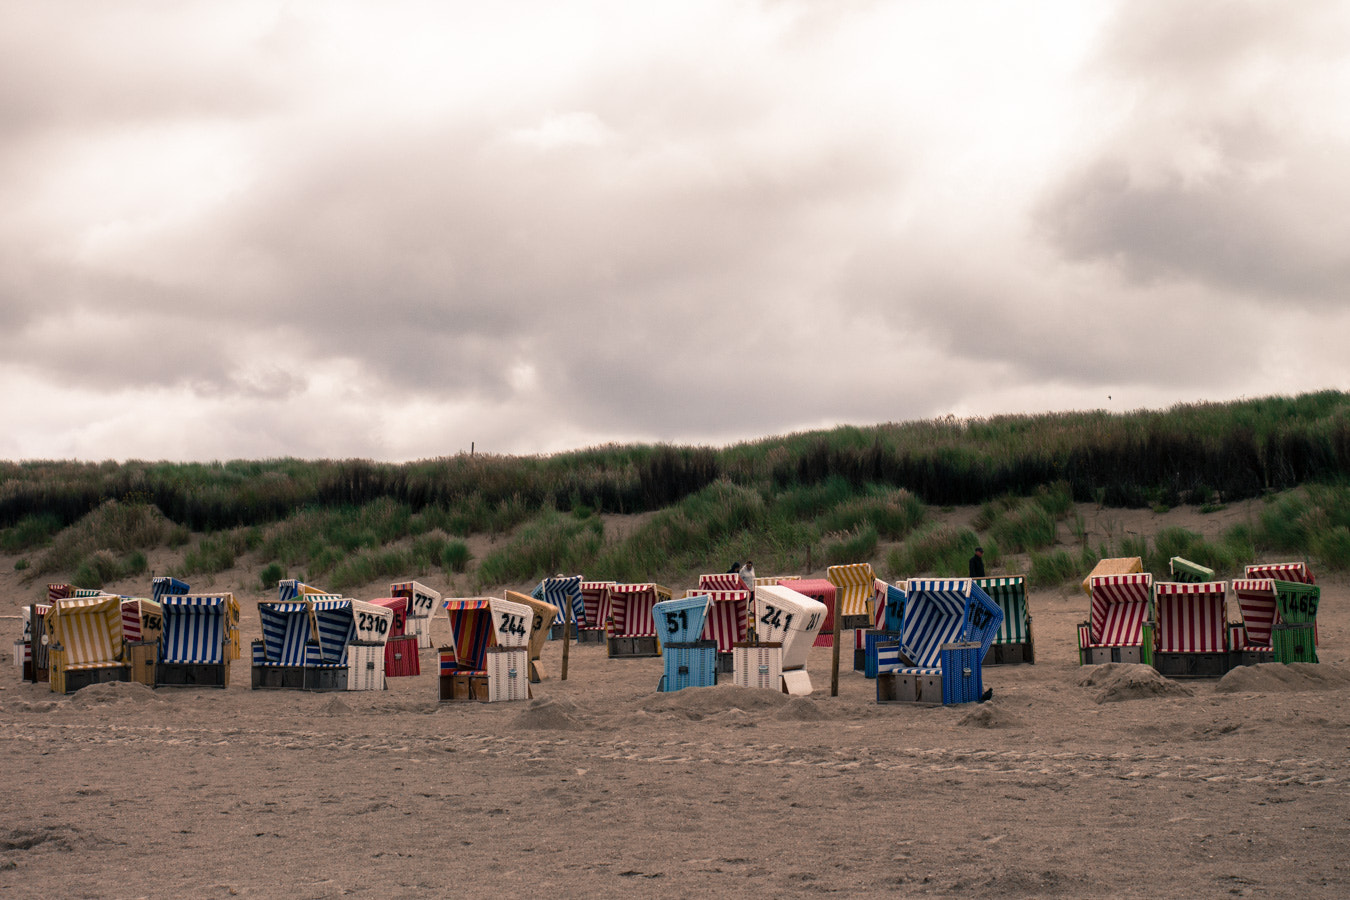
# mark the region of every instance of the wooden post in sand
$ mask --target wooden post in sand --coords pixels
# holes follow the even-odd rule
[[[840,602],[841,592],[836,588],[835,595],[833,617],[833,641],[832,664],[831,697],[838,697],[841,633]]]
[[[571,613],[570,609],[563,612],[564,626],[564,634],[560,680],[561,682],[567,680],[571,625],[570,618]],[[565,598],[565,605],[570,605],[570,598]]]

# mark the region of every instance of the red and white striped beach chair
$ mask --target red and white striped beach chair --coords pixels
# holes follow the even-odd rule
[[[1154,600],[1157,624],[1153,665],[1161,674],[1170,677],[1220,677],[1229,669],[1229,660],[1226,612],[1226,584],[1221,582],[1185,583],[1163,582],[1154,585]]]
[[[657,602],[672,599],[671,589],[654,583],[614,584],[611,588],[611,604],[608,654],[610,658],[631,658],[660,656],[660,649],[653,613],[653,608]]]
[[[1098,664],[1110,662],[1152,663],[1152,626],[1148,623],[1152,594],[1152,575],[1148,572],[1090,577],[1090,620],[1079,625],[1080,664]]]

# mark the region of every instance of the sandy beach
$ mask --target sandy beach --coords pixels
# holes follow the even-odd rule
[[[19,620],[4,618],[0,691],[0,764],[7,787],[0,830],[0,893],[17,897],[218,897],[459,896],[483,892],[574,896],[821,895],[1127,898],[1350,896],[1350,725],[1346,579],[1321,577],[1321,666],[1264,666],[1231,672],[1221,680],[1169,681],[1140,666],[1079,667],[1074,628],[1087,615],[1087,598],[1073,587],[1030,595],[1038,664],[985,668],[992,701],[952,708],[876,704],[874,682],[846,669],[837,698],[829,696],[830,649],[814,648],[808,664],[816,690],[806,699],[724,685],[659,695],[660,659],[609,660],[600,645],[572,645],[568,681],[557,681],[561,642],[550,642],[542,660],[554,678],[534,686],[533,701],[489,704],[437,702],[435,650],[422,650],[420,677],[392,679],[384,692],[251,691],[247,661],[235,662],[229,689],[151,689],[135,684],[96,685],[66,697],[20,681],[10,653]],[[13,617],[36,591],[2,560],[0,614]],[[255,592],[240,594],[245,642],[259,635]]]

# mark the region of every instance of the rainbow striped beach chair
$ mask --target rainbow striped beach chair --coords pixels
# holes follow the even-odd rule
[[[479,701],[486,702],[529,699],[531,695],[528,676],[528,638],[533,612],[529,606],[504,599],[481,597],[477,598],[454,598],[443,601],[451,633],[451,643],[439,649],[439,700],[444,701]]]

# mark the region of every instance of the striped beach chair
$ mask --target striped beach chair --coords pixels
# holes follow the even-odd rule
[[[901,588],[887,583],[878,578],[874,583],[873,610],[873,625],[868,629],[855,631],[854,669],[863,672],[868,679],[875,678],[878,670],[877,648],[880,643],[899,641],[900,637],[905,595]]]
[[[1154,640],[1153,664],[1160,674],[1173,678],[1196,677],[1221,677],[1229,668],[1228,626],[1226,612],[1226,583],[1211,582],[1160,582],[1153,586],[1156,629]]]
[[[49,682],[49,642],[41,639],[47,635],[46,618],[51,609],[52,603],[36,603],[22,608],[22,638],[15,646],[16,661],[22,668],[22,679],[32,683]]]
[[[80,598],[72,597],[57,600],[45,617],[49,654],[51,691],[62,694],[71,693],[91,684],[129,680],[129,669],[125,656],[122,619],[121,599],[113,594]]]
[[[581,583],[584,611],[584,624],[578,628],[577,637],[579,643],[604,643],[607,637],[607,623],[611,613],[611,592],[614,582],[610,581],[583,581]]]
[[[572,637],[577,639],[579,629],[587,624],[585,602],[582,587],[583,577],[579,575],[568,576],[558,575],[543,579],[538,587],[537,599],[554,606],[557,611],[549,637],[556,638],[562,637],[562,628],[570,624]]]
[[[313,619],[317,653],[312,646],[307,647],[304,669],[305,685],[308,690],[381,690],[385,689],[384,664],[385,646],[393,620],[393,610],[387,607],[333,595],[305,595]]]
[[[664,672],[657,688],[659,692],[677,691],[689,687],[706,687],[716,684],[717,646],[715,641],[699,638],[704,632],[711,601],[707,594],[694,592],[681,598],[659,601],[653,608],[653,615],[662,645]]]
[[[911,579],[906,582],[901,638],[897,645],[879,644],[877,702],[940,702],[947,704],[970,702],[981,699],[983,659],[995,640],[1003,620],[1003,611],[972,578],[960,579]]]
[[[156,576],[151,579],[152,589],[152,599],[156,602],[161,602],[163,596],[174,595],[186,595],[191,593],[190,584],[170,576]]]
[[[780,580],[778,586],[788,588],[795,592],[811,598],[825,606],[825,618],[817,630],[812,645],[820,647],[833,647],[833,612],[835,608],[837,589],[833,583],[826,579],[785,579]]]
[[[785,580],[776,585],[757,586],[757,613],[756,630],[759,641],[781,644],[781,659],[779,665],[783,692],[794,695],[809,695],[813,689],[807,670],[809,652],[822,628],[828,619],[829,611],[825,603],[795,588],[801,580]],[[833,586],[824,582],[832,590]]]
[[[1253,595],[1268,591],[1268,595],[1258,598],[1254,596],[1247,600],[1239,593],[1239,604],[1247,634],[1244,644],[1256,648],[1263,641],[1270,646],[1269,657],[1258,661],[1315,661],[1318,636],[1316,621],[1316,607],[1320,594],[1314,575],[1305,562],[1252,564],[1245,568],[1246,582],[1270,581],[1269,585],[1251,589]],[[1310,642],[1300,634],[1295,641],[1295,633],[1311,628]],[[1248,606],[1252,607],[1253,626],[1247,627]],[[1267,639],[1264,621],[1268,618],[1270,625]],[[1285,615],[1284,609],[1289,609],[1292,615]],[[1292,600],[1296,607],[1288,607]]]
[[[992,647],[990,656],[985,660],[985,664],[1015,664],[1035,662],[1032,622],[1029,612],[1025,581],[1022,576],[1006,577],[987,577],[974,580],[1000,608],[1004,614],[1003,622]]]
[[[297,594],[291,594],[292,599],[262,600],[257,604],[262,638],[252,642],[252,689],[302,689],[306,686],[305,669],[307,658],[307,646],[313,644],[317,650],[317,638],[309,604]]]
[[[196,594],[162,593],[160,601],[163,625],[155,674],[156,686],[199,686],[228,687],[234,625],[238,620],[238,603],[232,593]]]
[[[827,569],[827,578],[836,588],[838,607],[841,612],[840,630],[865,629],[872,626],[874,589],[876,577],[869,562],[832,566]]]
[[[416,581],[408,580],[390,583],[389,594],[393,596],[403,596],[409,598],[409,605],[404,632],[417,635],[420,647],[429,648],[433,645],[431,633],[431,623],[433,617],[441,607],[442,594]]]
[[[716,643],[717,672],[732,672],[732,653],[735,644],[744,642],[747,636],[750,596],[749,591],[743,588],[737,589],[700,589],[687,591],[685,597],[707,596],[709,604],[705,625],[701,638]]]
[[[1152,663],[1153,627],[1151,618],[1153,581],[1150,573],[1139,572],[1127,574],[1095,576],[1090,579],[1090,601],[1089,620],[1078,626],[1080,664],[1101,664],[1109,662]]]
[[[451,643],[439,649],[439,699],[443,701],[488,701],[526,699],[530,697],[528,674],[528,649],[529,627],[533,613],[529,606],[499,598],[480,597],[476,598],[453,598],[442,601],[451,634]]]
[[[542,665],[541,658],[544,645],[549,639],[551,630],[560,615],[558,607],[542,599],[512,591],[505,591],[506,600],[529,607],[530,611],[529,635],[527,640],[528,656],[528,676],[531,683],[540,683],[548,677]],[[564,593],[563,599],[571,600]]]
[[[407,612],[410,601],[406,596],[373,599],[369,603],[389,609],[392,614],[389,636],[385,644],[385,678],[420,676],[420,657],[417,636],[408,634],[406,630]]]
[[[653,583],[635,583],[631,584],[616,584],[611,587],[611,622],[608,643],[608,654],[610,658],[658,657],[661,653],[652,609],[658,602],[671,599],[672,593],[669,588]]]

